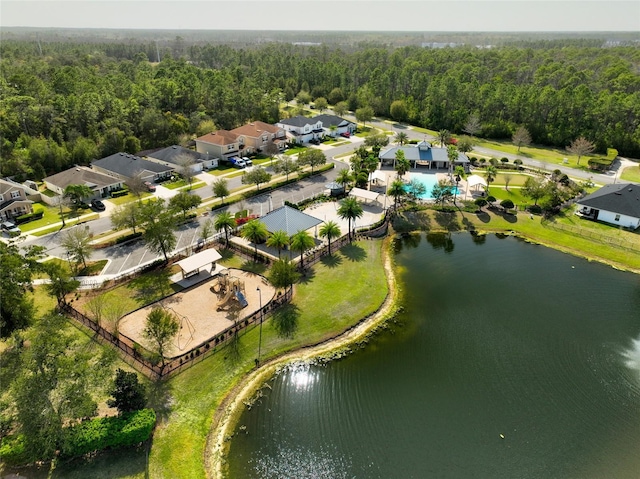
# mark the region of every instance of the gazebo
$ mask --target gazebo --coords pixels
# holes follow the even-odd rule
[[[218,267],[215,263],[222,257],[218,251],[212,248],[210,248],[193,255],[176,263],[181,268],[183,279],[199,274],[201,269],[206,267],[207,265],[212,264],[211,273],[213,274]],[[225,269],[220,266],[220,270]]]
[[[486,189],[487,183],[481,176],[477,175],[472,175],[466,178],[469,189],[474,188],[477,192],[478,186],[480,186],[485,187]]]
[[[345,189],[344,185],[342,185],[334,181],[330,183],[325,185],[325,189],[326,188],[330,190],[330,196],[338,196],[345,193]]]
[[[272,211],[259,219],[266,227],[268,231],[272,233],[276,231],[284,231],[290,236],[300,231],[305,231],[318,225],[324,221],[316,218],[294,208],[285,205]]]
[[[365,201],[371,201],[376,202],[379,196],[379,193],[359,188],[352,188],[348,195],[354,197],[363,199]]]

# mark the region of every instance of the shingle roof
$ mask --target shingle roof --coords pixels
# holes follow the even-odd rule
[[[612,184],[603,186],[602,188],[578,201],[578,204],[587,206],[593,208],[633,217],[640,218],[640,185],[631,183],[624,183],[620,184]]]
[[[167,147],[149,154],[146,156],[180,166],[180,158],[185,156],[193,159],[197,163],[203,161],[200,153],[174,144],[173,146]]]
[[[195,140],[213,144],[220,145],[226,145],[236,143],[238,135],[232,132],[225,130],[218,130],[218,131],[204,135]]]
[[[441,161],[448,162],[448,156],[447,149],[443,148],[433,147],[426,141],[415,145],[393,146],[379,153],[379,158],[385,160],[391,160],[395,159],[396,152],[400,150],[404,151],[405,158],[410,161]],[[458,158],[458,163],[469,163],[468,157],[465,154],[460,152]]]
[[[77,166],[48,177],[43,180],[64,190],[68,185],[85,185],[93,189],[98,189],[119,183],[121,181],[111,176],[91,169],[83,166]]]
[[[275,134],[282,129],[280,128],[261,121],[256,121],[241,126],[230,131],[237,135],[241,135],[248,136],[253,138],[257,138],[264,133]]]
[[[314,119],[310,119],[300,115],[291,118],[281,119],[279,123],[297,127],[303,127],[306,125],[315,125],[318,121]]]
[[[284,231],[290,236],[298,232],[307,230],[323,222],[322,221],[298,210],[285,205],[272,211],[258,220],[263,222],[269,232]]]
[[[108,157],[92,162],[92,164],[105,170],[111,171],[115,173],[128,178],[132,178],[139,172],[148,172],[154,174],[173,171],[173,168],[159,163],[143,159],[137,156],[125,153],[117,153]]]
[[[349,123],[353,123],[347,120],[335,115],[324,114],[320,114],[311,119],[313,122],[322,121],[323,127],[328,128],[333,125],[338,126],[344,122]]]

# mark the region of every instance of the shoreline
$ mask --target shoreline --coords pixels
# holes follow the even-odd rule
[[[215,412],[210,430],[206,441],[204,455],[205,470],[208,478],[221,479],[225,477],[225,458],[229,448],[229,440],[246,403],[278,369],[284,365],[299,361],[307,361],[332,352],[358,341],[386,319],[388,314],[392,311],[398,296],[395,273],[391,261],[391,253],[386,244],[382,248],[383,260],[383,265],[387,279],[388,293],[384,301],[374,313],[360,321],[338,336],[315,345],[307,346],[291,351],[269,361],[240,380],[240,382],[229,391]],[[388,238],[382,241],[387,242]]]

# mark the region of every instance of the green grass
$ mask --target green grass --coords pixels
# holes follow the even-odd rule
[[[55,207],[42,203],[36,203],[33,205],[35,210],[40,209],[43,211],[43,216],[41,219],[21,224],[20,229],[24,232],[28,232],[32,230],[61,222],[60,216],[59,207]],[[63,214],[66,220],[70,219],[70,211],[67,207],[63,209]]]
[[[498,203],[503,200],[508,199],[512,200],[515,205],[524,205],[533,204],[531,200],[523,196],[519,188],[510,188],[506,191],[504,187],[491,186],[488,193],[498,199]]]
[[[302,146],[297,146],[299,147],[295,147],[287,149],[284,153],[285,155],[290,156],[297,154],[307,149],[306,147]]]
[[[188,183],[185,179],[181,179],[171,182],[166,182],[161,185],[172,190],[185,187],[188,187]],[[192,182],[191,187],[193,189],[201,187],[205,185],[205,183],[201,181]]]
[[[108,201],[114,205],[119,206],[133,201],[137,201],[139,199],[130,193],[116,198],[109,198]],[[140,195],[140,199],[143,200],[152,196],[152,192],[145,192]]]
[[[226,165],[224,166],[220,165],[214,169],[210,169],[207,173],[208,173],[214,176],[220,176],[233,171],[237,169],[236,168],[230,165]]]
[[[83,223],[94,220],[99,218],[99,215],[96,213],[90,213],[79,218],[67,219],[66,222],[65,229],[75,225],[78,220]],[[23,232],[27,232],[34,236],[41,236],[57,231],[61,230],[62,223],[58,223],[39,231],[27,231],[20,225]]]
[[[324,263],[317,265],[302,284],[298,285],[294,300],[288,311],[295,319],[296,327],[291,338],[280,336],[272,318],[264,323],[262,338],[263,359],[267,359],[281,353],[334,336],[377,309],[385,297],[387,289],[381,258],[381,242],[367,241],[348,246]],[[173,399],[173,408],[166,411],[166,420],[161,422],[155,432],[150,458],[149,477],[205,478],[203,459],[205,443],[215,410],[231,387],[246,373],[253,368],[258,344],[258,329],[255,328],[240,335],[237,353],[229,346],[169,381],[162,392]],[[335,276],[339,273],[343,281],[335,282]],[[336,299],[328,304],[327,298]]]
[[[629,166],[623,169],[620,178],[622,180],[636,183],[640,183],[640,165],[633,166]]]

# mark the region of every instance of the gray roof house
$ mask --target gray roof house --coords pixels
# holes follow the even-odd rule
[[[174,167],[143,159],[135,155],[124,153],[117,153],[105,158],[92,162],[92,167],[98,171],[114,177],[119,178],[126,182],[138,174],[146,181],[152,181],[169,177],[175,169]]]
[[[403,151],[406,159],[409,160],[413,167],[424,166],[439,168],[448,168],[449,164],[448,153],[446,148],[434,147],[427,141],[422,141],[415,145],[392,146],[380,152],[379,157],[383,165],[393,164],[395,168],[395,160],[396,154],[399,150]],[[467,172],[470,162],[465,154],[460,152],[455,165],[463,166]]]
[[[33,212],[32,206],[33,202],[28,198],[27,189],[23,186],[8,179],[0,179],[0,221],[11,220],[16,217]]]
[[[193,163],[191,167],[194,172],[199,172],[206,168],[211,168],[217,166],[217,159],[213,158],[209,155],[185,148],[178,145],[174,145],[159,150],[148,153],[144,158],[173,168],[182,168],[184,160],[191,160]]]
[[[333,135],[333,136],[348,132],[352,133],[356,131],[356,124],[339,116],[327,114],[321,114],[316,116],[311,120],[316,121],[321,121],[326,134]],[[335,127],[333,131],[331,127]]]
[[[607,185],[577,201],[578,208],[576,213],[584,218],[601,221],[614,225],[626,227],[632,229],[637,229],[640,225],[640,185],[631,183],[620,183]]]
[[[294,117],[280,120],[276,125],[286,131],[289,137],[298,143],[305,143],[312,139],[322,138],[324,134],[323,124],[320,120],[307,118],[299,115]]]
[[[120,190],[124,184],[122,180],[109,175],[84,166],[76,166],[51,176],[44,178],[44,182],[48,190],[56,193],[61,196],[68,185],[83,185],[88,186],[92,190],[94,194],[93,198],[107,197],[111,191]]]

